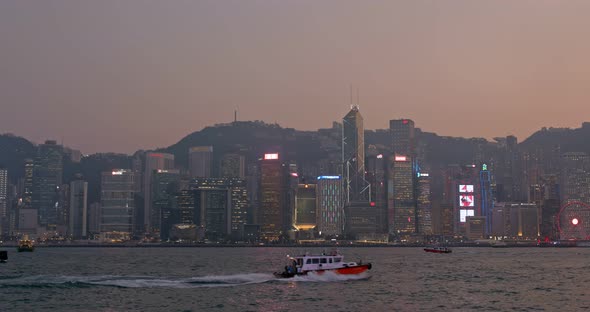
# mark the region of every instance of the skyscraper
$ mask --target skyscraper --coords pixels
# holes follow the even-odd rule
[[[316,215],[317,211],[316,184],[299,184],[298,187],[295,204],[295,212],[294,223],[296,228],[300,231],[307,231],[312,229],[316,227],[317,221]]]
[[[135,176],[133,170],[121,169],[116,169],[111,171],[102,173],[101,186],[101,208],[99,230],[101,235],[101,239],[106,241],[117,240],[126,240],[130,239],[133,232],[133,222],[135,202],[134,198],[135,182]]]
[[[199,178],[194,179],[190,187],[194,193],[195,215],[195,224],[205,230],[205,238],[212,240],[221,240],[231,238],[238,239],[241,229],[246,222],[246,212],[248,196],[246,187],[245,180],[236,178]]]
[[[390,120],[390,131],[392,143],[393,152],[398,155],[408,157],[415,158],[415,154],[416,142],[415,133],[416,131],[414,121],[407,119],[400,119],[396,120]]]
[[[283,228],[284,213],[282,204],[283,200],[284,188],[283,184],[285,171],[277,153],[265,154],[261,162],[260,199],[260,205],[257,214],[257,222],[260,226],[261,230],[261,239],[269,241],[278,240],[281,235]]]
[[[397,120],[390,120],[390,131],[393,156],[391,160],[388,201],[388,216],[389,230],[390,234],[399,235],[408,235],[416,231],[417,222],[416,215],[416,209],[415,176],[416,172],[415,167],[416,163],[415,146],[415,131],[414,122],[409,119],[399,119]]]
[[[156,170],[167,170],[174,169],[174,155],[163,153],[146,153],[145,169],[143,177],[144,181],[143,193],[144,197],[144,203],[143,216],[138,215],[139,218],[143,217],[143,223],[138,224],[144,231],[149,233],[152,228],[150,222],[152,207],[151,191],[152,189],[152,176]]]
[[[69,219],[68,234],[74,239],[80,239],[88,237],[88,211],[87,207],[88,189],[88,182],[80,180],[75,180],[70,183]]]
[[[0,168],[0,236],[4,234],[4,233],[8,231],[9,218],[8,211],[8,171],[4,168]]]
[[[410,157],[406,156],[397,155],[393,157],[393,170],[390,183],[390,189],[392,197],[390,201],[392,205],[389,211],[389,233],[395,235],[409,235],[416,232],[416,205],[414,189],[414,180],[413,165]]]
[[[345,199],[346,203],[353,201],[369,201],[370,188],[368,183],[365,179],[365,155],[364,132],[363,119],[359,111],[359,107],[355,105],[343,118],[342,154],[343,173],[345,192]]]
[[[150,233],[153,233],[157,237],[161,237],[160,234],[162,230],[162,211],[170,207],[172,197],[179,191],[180,175],[179,170],[172,169],[168,170],[159,169],[154,171],[152,176],[151,201],[152,199],[150,217]]]
[[[33,177],[32,207],[38,211],[39,225],[43,228],[51,230],[55,230],[57,221],[57,212],[59,193],[59,188],[62,184],[63,166],[63,146],[57,145],[56,141],[46,141],[45,144],[39,145],[36,158],[34,164]]]
[[[190,174],[192,178],[208,178],[212,176],[211,168],[212,164],[213,146],[198,146],[189,148],[189,168]]]
[[[22,198],[23,202],[22,206],[28,209],[32,208],[33,185],[34,169],[35,165],[33,159],[24,159],[24,172],[23,191]]]
[[[227,178],[231,177],[232,178],[241,178],[241,179],[245,178],[245,158],[243,155],[235,154],[226,154],[221,158],[220,171],[220,177]]]
[[[325,235],[339,235],[343,234],[344,220],[344,207],[343,184],[340,176],[319,176],[317,179],[317,188],[316,192],[317,196],[318,216],[318,230],[322,232]]]
[[[433,235],[432,222],[432,214],[431,191],[431,182],[430,178],[429,173],[423,172],[419,172],[417,178],[417,188],[416,186],[417,194],[417,207],[416,211],[417,225],[417,232],[423,235]]]

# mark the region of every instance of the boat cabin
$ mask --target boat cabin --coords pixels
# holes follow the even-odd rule
[[[302,273],[310,271],[318,271],[334,269],[343,268],[351,266],[357,266],[357,262],[344,262],[343,256],[336,253],[333,253],[328,255],[324,254],[320,255],[307,255],[290,257],[290,265],[291,267],[295,266],[297,273]]]

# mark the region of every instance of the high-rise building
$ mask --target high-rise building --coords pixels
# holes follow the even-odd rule
[[[0,168],[0,236],[8,233],[9,216],[8,211],[8,171],[4,168]]]
[[[189,171],[192,178],[207,178],[212,177],[211,166],[212,168],[213,146],[197,146],[189,148]]]
[[[150,233],[153,233],[155,237],[162,237],[160,236],[162,229],[162,212],[171,206],[171,199],[179,190],[179,185],[181,176],[179,170],[172,169],[168,170],[159,169],[154,171],[152,176],[151,201],[152,199],[150,217]]]
[[[390,179],[389,192],[392,198],[390,200],[392,209],[388,210],[389,228],[390,234],[402,236],[409,235],[416,232],[416,205],[414,189],[414,174],[413,165],[411,159],[407,156],[397,155],[393,157],[392,172]]]
[[[315,228],[317,224],[317,211],[316,184],[299,184],[298,186],[295,204],[295,210],[294,223],[297,230],[302,231],[307,231],[311,230]]]
[[[269,241],[273,241],[278,240],[283,233],[284,225],[284,208],[282,204],[284,202],[283,198],[284,192],[284,181],[285,169],[277,153],[269,153],[264,155],[260,167],[260,188],[259,207],[257,213],[257,222],[260,226],[261,234],[261,239]]]
[[[27,209],[32,208],[32,198],[34,183],[33,185],[34,169],[35,164],[33,159],[24,159],[24,179],[23,184],[22,201],[22,206]]]
[[[393,155],[391,160],[388,196],[388,219],[389,231],[391,235],[398,235],[405,236],[416,232],[417,226],[415,180],[416,169],[415,171],[416,157],[415,127],[413,121],[409,119],[399,119],[397,120],[390,120],[390,132]]]
[[[317,179],[317,190],[316,188],[318,213],[317,214],[318,231],[322,232],[323,235],[332,236],[343,234],[344,222],[344,196],[343,183],[340,176],[319,176]]]
[[[538,212],[536,204],[532,203],[504,203],[500,202],[494,204],[492,215],[492,236],[516,239],[537,239],[539,235]]]
[[[417,175],[417,185],[416,189],[417,193],[417,205],[416,209],[417,227],[417,233],[424,235],[433,235],[432,224],[432,214],[431,191],[431,181],[429,173],[423,172],[419,172]]]
[[[50,230],[55,230],[57,225],[57,211],[59,195],[59,188],[62,184],[63,166],[63,146],[57,145],[56,141],[46,141],[45,144],[39,145],[34,164],[33,175],[32,207],[38,211],[39,225],[43,228]]]
[[[195,196],[194,191],[186,189],[181,190],[172,197],[170,205],[162,208],[161,231],[160,235],[162,240],[166,240],[172,238],[170,233],[174,234],[172,229],[180,225],[189,226],[195,226]],[[197,239],[196,232],[193,239]]]
[[[392,143],[393,153],[402,156],[410,157],[415,159],[415,154],[416,142],[415,133],[416,131],[414,121],[407,119],[400,119],[396,120],[390,120],[390,132]]]
[[[70,183],[69,218],[68,234],[74,239],[82,239],[88,237],[88,211],[87,207],[88,195],[88,182],[80,180],[75,180]]]
[[[139,213],[137,217],[139,218],[143,217],[143,221],[137,225],[141,227],[144,231],[149,233],[152,228],[150,222],[153,202],[151,197],[152,183],[152,175],[158,170],[169,170],[174,169],[174,155],[163,153],[146,153],[145,168],[143,176],[144,184],[143,190],[144,200],[143,216]]]
[[[388,233],[387,206],[387,159],[389,158],[378,152],[375,146],[371,145],[366,156],[366,179],[370,184],[370,202],[374,203],[374,206],[380,215],[380,219],[384,222],[379,227],[378,232],[383,233]]]
[[[225,178],[238,178],[245,179],[245,156],[237,154],[226,154],[221,158],[220,169],[220,177]]]
[[[364,133],[363,118],[360,113],[358,106],[355,105],[343,118],[342,152],[343,174],[345,193],[345,199],[346,203],[353,201],[367,201],[370,193],[369,185],[365,178],[365,152]]]
[[[101,186],[101,208],[99,230],[101,235],[101,239],[106,241],[119,240],[127,240],[131,238],[133,231],[133,222],[135,202],[134,198],[135,182],[135,176],[133,170],[123,169],[116,169],[111,171],[102,173]]]
[[[195,208],[194,219],[197,226],[204,229],[205,238],[212,240],[221,240],[230,238],[237,239],[241,236],[239,232],[246,222],[246,212],[248,201],[248,197],[245,180],[236,178],[198,178],[194,179],[190,187],[194,194],[194,202]]]
[[[561,187],[562,205],[566,204],[573,201],[579,201],[590,205],[590,156],[585,153],[564,153],[562,157]]]

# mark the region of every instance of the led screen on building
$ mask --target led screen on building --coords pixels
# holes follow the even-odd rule
[[[474,207],[474,196],[472,195],[460,195],[459,198],[459,205],[462,207]]]
[[[464,193],[473,193],[474,191],[474,186],[472,185],[460,185],[459,188],[459,192]]]
[[[460,222],[466,222],[466,217],[470,216],[474,216],[474,210],[472,209],[460,209]]]

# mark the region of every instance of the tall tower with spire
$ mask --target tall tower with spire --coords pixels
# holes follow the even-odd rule
[[[342,152],[343,176],[345,191],[345,202],[348,203],[351,201],[369,201],[370,194],[369,185],[365,179],[365,152],[363,119],[359,111],[358,105],[353,105],[350,111],[344,116],[343,121]]]

